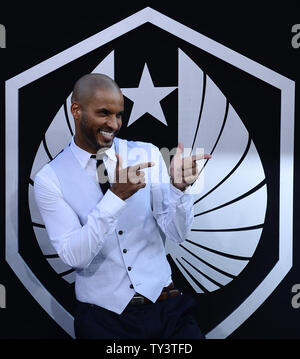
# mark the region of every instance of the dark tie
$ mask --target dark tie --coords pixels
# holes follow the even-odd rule
[[[104,195],[106,192],[110,187],[110,185],[107,171],[105,167],[105,165],[103,161],[103,157],[99,159],[97,159],[97,165],[96,163],[97,169],[99,184]],[[95,158],[96,160],[96,155],[91,155],[91,158]]]

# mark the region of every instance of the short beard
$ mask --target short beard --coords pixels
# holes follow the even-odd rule
[[[92,130],[88,126],[88,122],[87,120],[83,115],[79,124],[81,132],[91,147],[97,152],[101,147],[96,138],[95,135]]]

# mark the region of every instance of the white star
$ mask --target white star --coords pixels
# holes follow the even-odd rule
[[[155,87],[151,77],[146,62],[145,64],[138,88],[121,88],[124,95],[134,102],[134,103],[127,126],[129,126],[141,117],[143,114],[148,113],[167,126],[168,125],[161,107],[160,102],[165,97],[177,87]]]

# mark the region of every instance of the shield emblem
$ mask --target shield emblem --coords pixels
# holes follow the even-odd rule
[[[35,133],[35,149],[27,167],[19,162],[21,146],[15,132],[26,113],[27,100],[51,83],[58,85],[62,77],[66,80],[75,67],[83,73],[102,72],[116,79],[126,97],[125,110],[128,115],[123,124],[122,135],[127,138],[153,142],[160,147],[174,148],[179,140],[193,151],[200,146],[213,155],[213,160],[203,164],[203,190],[195,195],[193,227],[186,241],[179,245],[166,241],[166,249],[174,274],[199,300],[201,325],[208,338],[223,338],[228,336],[246,320],[273,291],[291,267],[292,249],[292,214],[292,175],[293,141],[286,141],[279,135],[287,131],[293,136],[294,82],[246,58],[150,8],[141,11],[46,61],[7,81],[6,92],[7,143],[6,259],[25,286],[52,318],[70,335],[74,337],[72,307],[74,271],[62,263],[52,248],[33,198],[34,174],[69,142],[74,130],[70,111],[70,92],[74,81],[69,80],[53,104],[53,108]],[[272,114],[277,120],[277,126],[268,134],[278,140],[277,156],[281,167],[267,168],[268,150],[260,144],[259,123],[253,123],[249,106],[239,107],[231,90],[232,85],[220,71],[221,67],[232,75],[237,72],[247,99],[252,90],[266,94],[273,106]],[[150,33],[153,47],[145,40],[139,56],[134,56],[134,62],[123,61],[128,49]],[[153,56],[155,45],[162,37],[169,56]],[[28,183],[19,182],[19,172],[28,174]],[[23,241],[22,233],[32,233],[32,240]],[[265,264],[262,259],[267,250],[270,255]],[[23,202],[28,203],[28,211],[21,211]],[[11,217],[12,209],[17,209],[16,216]],[[22,124],[18,128],[22,139]],[[71,69],[64,73],[63,66]],[[207,308],[215,314],[209,316]],[[36,110],[38,115],[42,113],[41,108]],[[148,97],[139,96],[146,92]],[[270,205],[270,192],[273,197]]]

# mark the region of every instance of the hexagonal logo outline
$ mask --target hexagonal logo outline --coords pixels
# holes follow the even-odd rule
[[[115,39],[148,22],[211,54],[220,59],[279,89],[281,93],[280,144],[279,235],[279,259],[269,273],[249,296],[227,317],[206,335],[207,338],[225,338],[240,326],[268,297],[279,284],[292,267],[293,217],[293,165],[295,82],[207,37],[149,7],[147,7],[130,16],[31,68],[13,77],[6,81],[6,260],[26,288],[43,308],[70,336],[74,337],[73,318],[63,307],[48,291],[37,278],[20,255],[18,249],[18,125],[18,90],[28,84],[91,51],[102,46]]]

